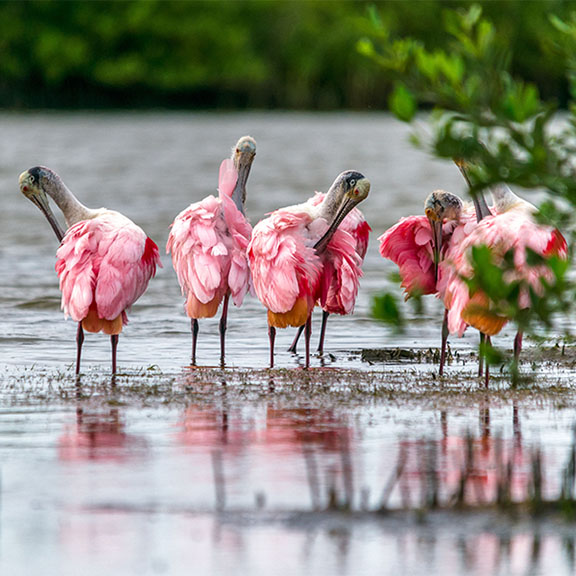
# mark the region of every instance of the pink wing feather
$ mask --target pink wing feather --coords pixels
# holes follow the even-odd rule
[[[377,239],[380,243],[379,251],[382,256],[398,265],[400,275],[402,280],[401,285],[404,289],[406,298],[415,295],[431,294],[436,292],[436,281],[434,275],[434,261],[432,247],[432,231],[426,215],[404,217]]]
[[[254,228],[251,241],[248,247],[248,252],[254,287],[257,296],[268,309],[276,313],[284,313],[292,309],[299,297],[306,297],[312,307],[316,299],[322,267],[320,259],[313,247],[314,240],[311,236],[308,226],[313,223],[310,215],[306,212],[292,212],[284,208],[273,213],[267,218],[259,222]]]
[[[231,197],[233,191],[238,179],[238,173],[231,158],[227,158],[221,162],[219,173],[218,188],[220,195]]]
[[[149,281],[155,274],[157,266],[161,266],[157,247],[137,225],[118,213],[109,212],[92,219],[79,222],[68,230],[57,253],[56,270],[60,280],[60,288],[62,292],[62,310],[76,321],[80,321],[86,317],[91,306],[95,304],[98,315],[102,319],[113,320],[129,308],[145,291]]]
[[[359,286],[359,281],[362,274],[362,259],[357,250],[357,243],[354,237],[346,231],[339,228],[334,234],[322,258],[324,265],[320,287],[320,305],[327,313],[348,314],[353,312]]]

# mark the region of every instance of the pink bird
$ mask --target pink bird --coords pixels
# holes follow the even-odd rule
[[[270,350],[270,367],[274,367],[274,344],[276,328],[305,326],[306,356],[305,366],[309,368],[309,355],[312,311],[317,301],[324,305],[332,298],[331,290],[332,282],[322,276],[325,269],[331,269],[341,278],[336,282],[342,286],[339,296],[342,309],[350,311],[354,303],[361,271],[361,261],[356,249],[356,243],[350,234],[339,228],[346,215],[360,202],[368,196],[371,183],[357,171],[346,171],[338,176],[321,203],[315,203],[313,198],[302,204],[279,209],[257,224],[254,229],[248,252],[255,292],[268,311]]]
[[[116,374],[116,352],[119,335],[128,321],[126,312],[146,290],[149,280],[155,275],[156,267],[161,265],[157,246],[136,224],[118,212],[105,209],[90,209],[79,202],[57,174],[49,168],[39,166],[30,169],[19,176],[20,191],[42,210],[55,232],[62,240],[57,253],[56,271],[60,280],[60,289],[62,293],[62,308],[66,316],[78,322],[76,375],[80,372],[81,351],[84,338],[84,330],[91,332],[103,332],[111,336],[112,354],[112,373]],[[68,230],[63,234],[50,206],[46,195],[50,196],[64,214]]]
[[[466,281],[474,277],[471,255],[472,247],[484,245],[490,249],[494,263],[503,266],[506,253],[513,252],[513,268],[503,277],[506,282],[520,282],[521,287],[517,302],[520,308],[530,308],[530,291],[543,295],[544,283],[553,281],[552,272],[545,263],[533,267],[527,264],[527,252],[531,251],[545,259],[553,257],[567,259],[567,242],[556,228],[538,223],[534,217],[537,210],[535,206],[514,194],[506,184],[491,188],[494,204],[491,210],[494,215],[486,217],[474,227],[472,231],[458,242],[458,248],[446,255],[443,264],[442,282],[445,293],[444,301],[448,309],[448,327],[451,332],[462,333],[462,321],[474,327],[488,337],[498,334],[510,319],[480,289],[472,293]],[[514,344],[514,359],[518,360],[522,344],[522,333],[518,331]]]
[[[318,353],[323,354],[326,326],[329,314],[347,315],[353,310],[343,304],[341,292],[347,288],[342,285],[340,274],[336,273],[332,266],[328,265],[324,269],[322,282],[326,284],[323,291],[327,296],[325,303],[320,303],[323,310]],[[353,208],[340,224],[340,229],[349,233],[354,239],[356,246],[356,251],[363,263],[368,246],[371,229],[362,213],[358,208]],[[298,341],[305,327],[301,326],[298,331],[288,351],[296,354]],[[311,200],[317,206],[325,199],[325,193],[317,192]],[[355,293],[354,302],[356,297]]]
[[[167,244],[167,253],[171,253],[173,263],[183,294],[186,298],[186,313],[191,319],[192,341],[192,364],[196,365],[196,354],[198,330],[198,319],[214,317],[223,301],[222,315],[219,326],[220,336],[220,362],[224,364],[228,306],[230,296],[236,306],[240,306],[250,287],[250,274],[246,251],[253,230],[245,215],[246,183],[256,151],[256,143],[251,137],[246,136],[239,139],[233,150],[232,157],[223,161],[219,173],[219,198],[211,195],[199,202],[193,203],[176,217],[172,225]]]
[[[379,251],[382,256],[398,265],[401,279],[401,285],[404,289],[406,299],[416,296],[435,294],[443,300],[445,292],[440,288],[442,268],[438,265],[459,243],[461,238],[465,237],[476,224],[476,214],[473,205],[464,202],[456,195],[437,189],[427,197],[425,204],[425,215],[410,216],[403,218],[378,238],[380,245]],[[442,336],[439,372],[442,376],[445,362],[448,333],[447,326],[448,309],[445,309]],[[463,331],[466,326],[462,321],[458,328]]]

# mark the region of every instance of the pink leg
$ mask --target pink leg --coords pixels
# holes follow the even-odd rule
[[[198,336],[199,328],[198,320],[193,318],[191,321],[192,343],[192,355],[191,362],[194,367],[196,364],[196,358],[197,340]]]
[[[514,342],[514,360],[516,364],[518,363],[520,354],[522,350],[523,334],[521,331],[518,331],[515,337]]]
[[[112,335],[111,336],[112,358],[112,374],[114,375],[116,374],[117,362],[116,364],[117,356],[117,347],[119,336],[116,334]]]
[[[81,322],[78,323],[76,340],[77,344],[76,370],[76,375],[79,375],[80,371],[82,346],[84,341],[84,333]]]
[[[485,386],[487,389],[489,388],[490,370],[489,364],[490,363],[486,362],[485,373]],[[491,340],[490,336],[485,335],[485,339],[486,347],[489,348],[491,347]]]
[[[482,333],[480,333],[480,347],[478,371],[478,377],[482,377],[484,373],[484,356],[482,352],[483,345],[486,341],[486,336]]]
[[[227,318],[229,299],[230,295],[226,294],[224,298],[223,304],[223,308],[221,317],[219,325],[220,339],[220,348],[221,352],[220,361],[221,366],[223,367],[225,363],[225,336],[227,328]]]
[[[442,376],[446,359],[447,344],[448,334],[448,311],[449,310],[445,309],[441,333],[441,351],[440,356],[439,375]]]
[[[297,344],[301,335],[304,330],[305,326],[303,325],[298,328],[298,329],[297,333],[291,345],[288,350],[288,352],[295,354],[297,353]]]
[[[310,362],[310,343],[311,333],[312,315],[310,314],[307,320],[305,327],[305,345],[306,349],[305,364],[305,368],[308,369]]]
[[[270,349],[270,368],[274,368],[274,345],[275,341],[276,329],[274,326],[269,326],[269,330],[268,331],[269,335]]]
[[[323,354],[325,336],[326,330],[326,326],[329,315],[329,312],[323,311],[321,329],[319,343],[317,352],[320,354]]]

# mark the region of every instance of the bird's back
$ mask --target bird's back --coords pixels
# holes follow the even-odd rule
[[[161,265],[157,246],[135,223],[117,212],[107,211],[94,218],[77,223],[68,230],[57,252],[56,269],[59,277],[62,294],[62,307],[65,313],[76,321],[86,321],[85,328],[90,331],[120,332],[123,324],[127,321],[125,312],[146,290],[149,280],[154,276],[157,266]]]
[[[306,314],[314,306],[322,268],[321,261],[313,246],[327,227],[327,221],[317,222],[306,208],[291,207],[287,209],[281,209],[274,212],[255,226],[248,249],[250,264],[255,292],[264,305],[273,313],[282,314],[292,311],[299,300],[305,301],[299,310],[299,318],[294,325],[298,326],[304,324],[300,320],[301,315]]]

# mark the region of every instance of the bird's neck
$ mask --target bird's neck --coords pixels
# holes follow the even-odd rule
[[[59,177],[50,180],[45,187],[47,194],[51,197],[62,212],[66,221],[67,228],[82,220],[93,218],[96,212],[86,207],[76,198]]]
[[[536,211],[536,207],[531,204],[517,195],[505,184],[498,184],[490,189],[492,197],[494,201],[494,208],[497,213],[503,213],[516,208],[525,208],[531,211]]]
[[[318,207],[318,216],[324,218],[329,223],[331,223],[336,215],[341,202],[341,200],[338,196],[336,189],[330,189],[326,194],[323,201]]]

